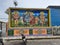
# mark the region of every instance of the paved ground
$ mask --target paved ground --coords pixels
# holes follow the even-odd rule
[[[42,40],[29,40],[27,41],[27,45],[60,45],[60,39],[46,39]],[[22,45],[22,41],[20,40],[14,40],[16,41],[11,41],[5,42],[5,45]]]

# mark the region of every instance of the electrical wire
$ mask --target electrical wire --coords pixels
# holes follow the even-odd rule
[[[0,18],[1,19],[9,19],[7,18]]]

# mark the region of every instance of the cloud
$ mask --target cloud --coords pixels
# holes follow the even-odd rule
[[[18,4],[17,8],[18,7],[23,8],[45,8],[50,5],[60,5],[60,0],[17,0]],[[5,12],[6,9],[10,7],[14,7],[13,0],[0,0],[0,19],[1,17],[8,18],[7,14]],[[4,21],[3,18],[2,20]],[[7,18],[6,20],[8,20]]]

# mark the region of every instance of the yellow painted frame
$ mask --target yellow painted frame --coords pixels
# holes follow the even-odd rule
[[[9,14],[7,15],[9,15],[8,22],[9,22],[9,28],[47,28],[51,27],[51,20],[50,13],[50,9],[48,8],[44,9],[40,8],[11,8],[10,6],[9,10]],[[10,21],[10,17],[11,9],[20,10],[20,9],[29,10],[33,9],[34,11],[34,9],[37,10],[35,9],[42,10],[48,10],[48,18],[49,26],[45,27],[11,27],[10,25],[11,25]]]

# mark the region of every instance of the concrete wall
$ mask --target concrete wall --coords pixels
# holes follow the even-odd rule
[[[0,30],[2,30],[2,26],[1,28],[2,25],[2,22],[0,22]]]
[[[2,36],[5,37],[6,35],[6,23],[2,23]]]

